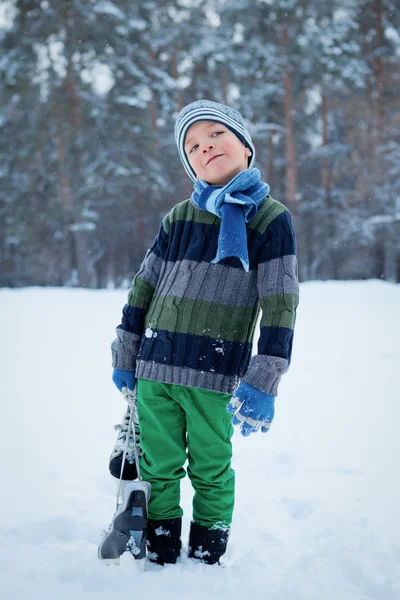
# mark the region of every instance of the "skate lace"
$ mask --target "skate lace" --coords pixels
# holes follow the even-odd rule
[[[116,509],[117,511],[119,502],[122,484],[122,479],[125,460],[127,459],[128,453],[128,445],[129,439],[127,431],[132,431],[133,436],[136,436],[136,426],[138,426],[136,403],[136,393],[126,387],[122,388],[123,395],[128,404],[126,412],[123,419],[122,427],[120,432],[121,436],[125,432],[125,445],[122,454],[121,468],[116,503]],[[139,460],[139,452],[141,449],[139,443],[140,441],[138,437],[138,444],[133,439],[134,460],[137,471],[137,477],[140,482],[141,479]],[[126,417],[128,416],[127,426],[125,428],[126,422]]]
[[[115,425],[114,429],[119,432],[117,438],[113,451],[113,456],[117,456],[124,451],[127,436],[129,432],[129,425],[131,410],[129,403],[121,423]],[[128,460],[134,457],[135,440],[130,433],[127,446],[127,452]],[[136,439],[136,446],[139,456],[143,455],[139,440],[139,426],[135,418],[134,424]]]

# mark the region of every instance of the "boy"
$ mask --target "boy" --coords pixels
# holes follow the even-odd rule
[[[189,556],[210,564],[217,563],[226,550],[234,503],[234,472],[231,467],[233,424],[238,424],[243,436],[258,431],[267,432],[274,416],[274,401],[281,375],[286,372],[290,361],[298,291],[295,239],[289,211],[269,196],[269,186],[261,181],[259,171],[253,168],[255,151],[250,135],[239,112],[221,104],[204,100],[189,104],[179,113],[175,127],[175,138],[184,168],[194,183],[193,197],[176,205],[162,221],[158,234],[133,282],[113,346],[113,380],[119,390],[137,387],[137,404],[143,453],[140,462],[142,477],[152,484],[147,535],[150,560],[160,564],[175,563],[181,551],[180,479],[185,476],[184,463],[188,459],[188,474],[194,489],[193,512],[189,538]],[[258,354],[251,357],[253,334],[260,307],[262,315]]]

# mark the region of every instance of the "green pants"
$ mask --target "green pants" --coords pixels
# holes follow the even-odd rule
[[[152,489],[148,510],[150,519],[165,519],[181,517],[183,512],[180,506],[180,481],[185,475],[184,464],[188,460],[187,471],[194,489],[193,508],[193,520],[204,527],[211,528],[227,527],[231,524],[234,502],[234,472],[231,466],[233,428],[230,415],[225,411],[231,395],[173,384],[167,384],[141,379],[137,381],[137,404],[143,452],[140,462],[141,474],[143,479],[151,483]]]

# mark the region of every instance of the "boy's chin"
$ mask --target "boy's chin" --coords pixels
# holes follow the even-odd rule
[[[242,171],[234,171],[230,173],[217,176],[217,175],[210,178],[208,178],[204,181],[210,185],[218,186],[222,186],[226,185],[233,179]],[[247,170],[245,169],[247,168],[243,169],[241,170]]]

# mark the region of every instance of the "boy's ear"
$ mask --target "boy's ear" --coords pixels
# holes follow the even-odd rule
[[[246,146],[245,148],[246,154],[247,158],[248,157],[252,156],[252,152],[249,147]]]

